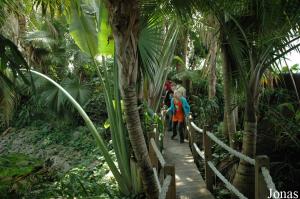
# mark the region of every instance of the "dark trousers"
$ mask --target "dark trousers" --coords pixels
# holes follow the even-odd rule
[[[184,129],[184,122],[179,122],[175,121],[177,122],[173,122],[173,136],[174,138],[177,134],[177,125],[178,127],[179,134],[180,138],[180,141],[183,142],[184,140],[183,127]]]
[[[172,120],[172,116],[173,116],[171,112],[168,112],[166,120],[167,121],[168,131],[171,131],[172,129],[172,122],[173,124]]]

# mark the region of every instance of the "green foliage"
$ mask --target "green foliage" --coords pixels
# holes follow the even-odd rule
[[[227,199],[231,197],[231,193],[230,192],[227,188],[221,187],[216,187],[216,189],[214,191],[214,195],[216,198],[217,199]]]
[[[17,188],[19,191],[23,191],[26,192],[30,183],[30,179],[29,181],[24,180],[23,178],[29,175],[36,170],[42,167],[42,161],[39,160],[35,158],[29,157],[27,155],[23,154],[10,154],[6,155],[0,155],[0,197],[6,198],[10,198],[10,194],[8,190],[12,190]]]
[[[103,92],[102,89],[98,88],[99,89],[95,88],[92,93],[91,97],[86,104],[85,109],[87,113],[94,122],[98,124],[102,124],[107,118],[107,114],[105,101],[105,97]]]
[[[8,125],[13,115],[14,111],[14,107],[16,103],[17,99],[16,91],[15,82],[17,75],[21,79],[26,83],[28,83],[25,78],[21,70],[19,69],[23,68],[28,68],[28,66],[22,55],[15,44],[10,40],[5,37],[0,33],[0,44],[1,42],[0,49],[0,120],[0,129]]]
[[[2,127],[8,126],[9,123],[12,118],[14,112],[14,108],[17,100],[17,96],[15,91],[10,84],[6,81],[5,82],[6,77],[9,81],[14,81],[13,79],[11,70],[7,69],[3,69],[5,70],[0,71],[4,76],[5,74],[5,79],[0,77],[0,121],[4,121],[2,122],[4,123],[0,124],[0,130],[2,125]],[[1,58],[0,61],[1,63]]]
[[[218,100],[215,98],[211,100],[208,99],[208,97],[202,96],[200,97],[196,96],[192,96],[191,101],[192,99],[193,104],[192,105],[192,109],[196,119],[195,119],[200,126],[209,125],[207,126],[212,127],[217,124],[218,124],[222,117],[222,115],[220,111],[220,105],[218,104]]]
[[[37,167],[41,166],[42,162],[33,158],[31,158],[23,154],[9,154],[11,155],[6,155],[0,156],[0,174],[1,178],[0,180],[3,180],[3,178],[10,177],[10,178],[28,174],[28,173],[32,172],[35,167]]]
[[[150,108],[146,102],[144,102],[143,105],[144,120],[144,124],[143,131],[145,132],[146,136],[145,135],[146,139],[148,137],[147,133],[152,132],[153,132],[155,126],[156,130],[156,133],[158,133],[158,141],[160,149],[161,150],[163,150],[163,145],[164,135],[165,129],[164,131],[164,126],[162,118],[162,115],[156,113]]]
[[[71,10],[69,18],[70,29],[70,33],[76,43],[83,52],[85,52],[94,58],[98,54],[104,54],[109,55],[113,54],[114,42],[110,40],[112,39],[111,30],[107,23],[108,21],[108,13],[104,5],[98,1],[91,1],[85,2],[80,0],[71,1]]]
[[[1,139],[1,145],[5,151],[1,151],[10,155],[0,156],[0,184],[1,190],[0,194],[1,198],[23,197],[24,198],[71,198],[75,197],[84,198],[125,198],[120,192],[117,184],[110,171],[108,166],[105,162],[104,157],[100,155],[94,143],[93,137],[88,133],[88,129],[85,127],[70,128],[65,126],[58,128],[44,122],[37,126],[33,126],[14,131]],[[60,157],[59,159],[64,160],[70,165],[71,169],[66,172],[59,168],[53,171],[55,162],[52,161],[53,157]],[[110,139],[109,134],[99,127],[98,130],[108,140]],[[18,154],[14,154],[9,151],[21,151],[29,155]],[[112,157],[116,162],[115,152],[109,151]],[[13,143],[22,143],[21,147]],[[112,147],[109,143],[109,148],[111,151]],[[46,155],[37,155],[42,153]]]
[[[290,93],[286,90],[280,89],[282,90],[268,90],[264,92],[262,104],[260,107],[261,119],[265,122],[267,122],[271,124],[275,137],[274,137],[276,145],[276,149],[280,150],[287,148],[291,148],[300,149],[300,141],[298,136],[300,132],[299,120],[299,110],[300,112],[299,106],[296,100],[291,97]]]
[[[25,35],[22,39],[21,42],[30,49],[28,52],[28,61],[32,67],[41,71],[46,74],[50,75],[57,80],[62,80],[63,76],[68,70],[68,60],[73,56],[69,52],[75,49],[69,47],[70,39],[68,36],[68,30],[65,25],[65,18],[61,17],[54,19],[50,19],[46,17],[42,19],[36,19],[37,21],[35,25],[29,28]]]
[[[112,198],[126,198],[119,191],[116,181],[112,177],[107,164],[100,163],[104,161],[102,157],[95,161],[99,162],[97,165],[86,167],[88,166],[78,166],[73,168],[63,175],[58,180],[53,183],[48,183],[41,185],[43,186],[38,187],[42,191],[31,194],[25,194],[25,198],[35,197],[44,198],[60,198],[58,197],[67,198],[72,198],[76,197],[83,198],[97,198],[101,199]]]
[[[57,121],[57,117],[64,119],[65,123],[61,122],[62,123],[67,124],[67,122],[72,123],[78,123],[83,122],[79,115],[63,93],[57,88],[51,84],[40,77],[33,74],[28,77],[33,79],[34,85],[34,90],[30,87],[21,82],[18,83],[17,87],[20,91],[19,93],[20,97],[20,101],[17,107],[17,112],[12,123],[19,127],[30,124],[30,123],[40,119],[40,117],[44,117],[54,122]],[[82,82],[76,77],[70,75],[70,78],[67,77],[60,82],[66,90],[83,106],[87,106],[90,101],[91,97],[91,91],[86,83]],[[47,112],[44,112],[46,108]]]
[[[271,161],[271,169],[273,178],[279,190],[283,190],[290,189],[295,190],[299,189],[298,178],[299,180],[299,162],[297,158],[300,151],[300,133],[299,112],[300,114],[299,102],[294,98],[292,93],[284,89],[266,89],[261,97],[262,101],[259,109],[258,134],[264,138],[264,143],[268,143],[269,148],[265,149],[262,153],[269,154]],[[286,153],[287,150],[290,153]]]
[[[39,99],[39,103],[43,103],[50,108],[50,110],[54,111],[59,114],[68,113],[74,113],[75,111],[74,107],[72,106],[71,105],[66,96],[57,88],[48,82],[44,82],[38,89],[39,95],[37,96],[41,99]],[[62,79],[61,85],[69,92],[71,96],[73,96],[76,101],[83,106],[85,106],[87,102],[90,97],[91,92],[86,85],[82,83],[76,78],[71,79],[67,78],[63,80]],[[40,81],[42,81],[41,78]]]
[[[281,68],[281,72],[284,73],[289,73],[289,69],[292,73],[297,73],[300,69],[300,68],[299,64],[294,64],[294,65],[290,67],[290,70],[288,66],[285,66]]]

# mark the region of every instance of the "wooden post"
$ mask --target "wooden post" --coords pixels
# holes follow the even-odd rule
[[[269,191],[265,182],[264,178],[262,174],[261,168],[264,167],[268,169],[269,169],[270,163],[268,156],[264,155],[259,155],[261,156],[256,156],[255,161],[255,199],[259,199],[266,198],[269,196]]]
[[[193,118],[191,114],[189,117],[189,143],[192,150],[192,153],[195,158],[196,155],[193,143],[196,141],[194,141],[195,139],[195,131],[191,124],[192,121],[193,123]]]
[[[173,165],[167,164],[166,166],[165,164],[164,171],[164,177],[168,176],[166,175],[170,175],[172,176],[172,180],[171,181],[170,186],[167,193],[166,199],[176,199],[176,189],[175,172],[175,166]]]
[[[211,192],[213,191],[214,174],[210,167],[209,168],[208,161],[212,161],[212,154],[211,147],[212,147],[210,138],[208,137],[206,133],[207,129],[207,125],[205,125],[203,131],[203,141],[204,145],[205,165],[205,180],[207,189]]]
[[[158,159],[156,155],[152,145],[151,142],[152,137],[155,140],[156,137],[155,132],[150,132],[149,135],[149,154],[150,160],[152,164],[152,167],[156,167],[154,168],[158,169]]]

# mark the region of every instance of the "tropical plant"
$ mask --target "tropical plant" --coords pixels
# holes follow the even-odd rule
[[[59,89],[67,98],[77,110],[84,120],[86,124],[90,130],[95,139],[97,144],[101,151],[109,167],[114,175],[116,179],[119,184],[120,188],[124,193],[128,192],[128,187],[127,187],[125,182],[113,161],[104,142],[102,138],[99,134],[96,128],[90,119],[82,108],[70,94],[62,87],[53,80],[45,75],[36,71],[31,70],[32,73],[46,79]]]
[[[285,56],[289,52],[299,47],[299,44],[293,42],[299,38],[297,26],[299,22],[298,7],[291,11],[283,11],[294,4],[295,2],[286,1],[280,2],[271,2],[245,1],[243,6],[239,5],[239,9],[227,14],[228,19],[221,16],[220,23],[222,27],[221,36],[223,44],[223,48],[227,49],[228,53],[227,57],[230,61],[231,66],[236,67],[246,96],[244,126],[243,145],[242,152],[251,157],[255,156],[256,137],[257,127],[256,113],[260,90],[260,80],[265,71],[273,65],[277,65],[277,61]],[[248,197],[253,197],[254,181],[253,168],[243,161],[240,162],[236,175],[233,182],[238,189]],[[282,25],[274,27],[274,23]],[[252,22],[249,26],[249,20]]]
[[[221,47],[225,64],[227,64],[226,68],[231,68],[230,75],[235,79],[239,79],[239,85],[246,97],[245,106],[245,110],[243,144],[242,152],[251,157],[255,157],[256,133],[257,124],[256,119],[256,113],[260,88],[260,80],[266,69],[278,64],[278,60],[282,58],[289,52],[295,49],[300,45],[296,42],[299,37],[298,30],[299,18],[298,14],[299,6],[295,6],[297,1],[247,1],[218,1],[212,2],[203,0],[199,5],[199,10],[214,16],[218,21],[220,25],[219,31],[221,43]],[[234,182],[235,186],[247,197],[253,198],[254,188],[253,167],[242,161],[239,165]],[[288,8],[293,7],[292,11]]]
[[[7,83],[3,78],[0,78],[0,115],[1,121],[5,121],[5,124],[0,125],[3,126],[9,126],[9,123],[12,117],[14,112],[14,108],[16,101],[17,96],[13,88],[9,85]],[[0,71],[0,72],[3,76],[11,81],[12,81],[12,74],[10,70],[9,69],[1,69]],[[2,65],[0,65],[1,68],[2,68]]]
[[[16,101],[17,100],[15,83],[14,83],[17,76],[17,73],[27,84],[28,82],[19,68],[28,68],[24,59],[21,54],[13,43],[13,42],[6,38],[0,34],[0,44],[1,42],[0,51],[0,80],[1,84],[0,89],[0,105],[1,115],[8,125],[10,119],[11,119]]]

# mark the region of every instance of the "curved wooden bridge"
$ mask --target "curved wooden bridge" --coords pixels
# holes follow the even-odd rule
[[[178,139],[170,140],[171,132],[158,132],[154,126],[154,131],[149,133],[149,154],[160,193],[159,199],[214,199],[212,194],[215,177],[217,177],[224,183],[226,188],[241,199],[248,199],[238,190],[217,170],[212,161],[212,141],[221,146],[231,154],[242,160],[247,162],[255,167],[255,199],[262,199],[267,198],[270,189],[277,191],[269,172],[269,160],[267,156],[258,156],[254,159],[247,156],[231,148],[220,140],[210,132],[200,128],[195,125],[191,116],[186,129],[188,136],[188,140],[185,140],[185,143],[179,143]],[[205,173],[200,173],[194,162],[194,158],[195,154],[204,160]],[[200,150],[198,146],[199,136],[202,144],[203,151]],[[202,176],[205,176],[205,182],[202,177]]]

